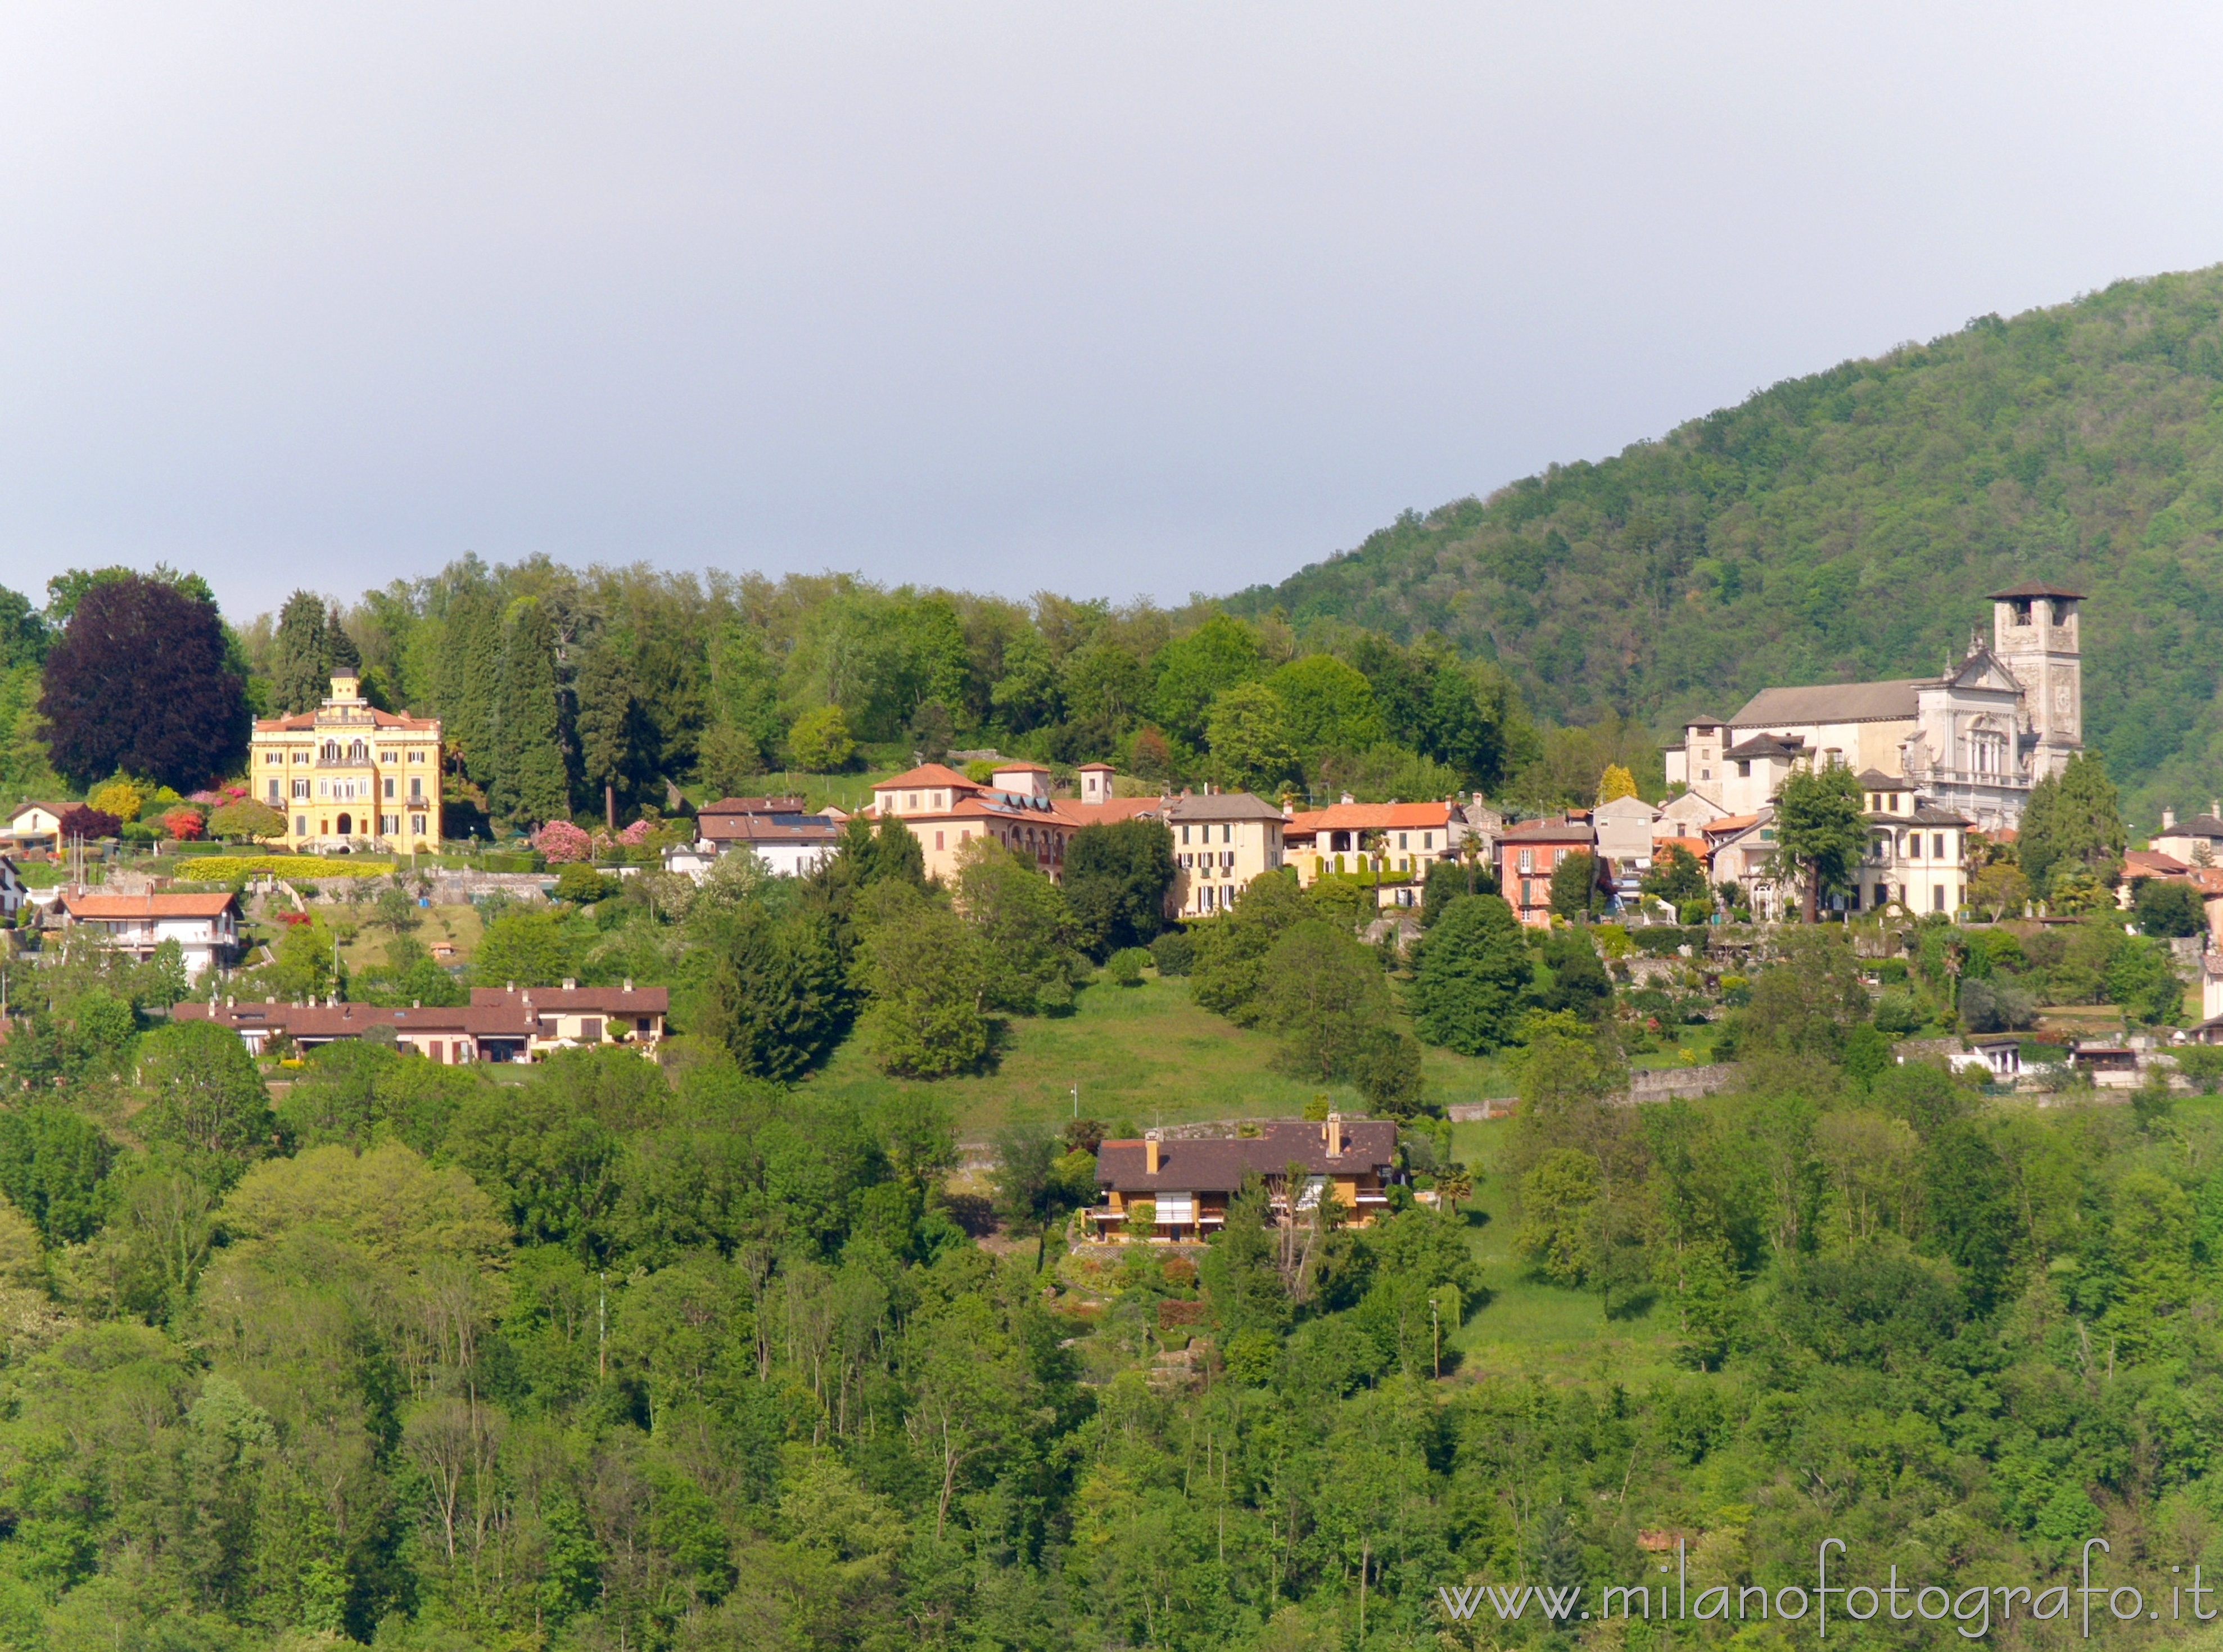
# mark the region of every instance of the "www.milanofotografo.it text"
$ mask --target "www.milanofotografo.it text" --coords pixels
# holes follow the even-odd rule
[[[2111,1552],[2106,1539],[2085,1542],[2077,1581],[2047,1584],[1964,1584],[1949,1589],[1934,1583],[1902,1582],[1894,1565],[1880,1584],[1848,1580],[1845,1542],[1830,1537],[1818,1544],[1814,1586],[1691,1586],[1684,1543],[1678,1540],[1674,1567],[1660,1566],[1663,1580],[1636,1585],[1496,1586],[1487,1584],[1440,1587],[1437,1592],[1441,1609],[1453,1620],[1518,1620],[1533,1610],[1548,1622],[1639,1617],[1651,1621],[1767,1620],[1811,1624],[1817,1638],[1827,1638],[1831,1621],[1864,1623],[1882,1616],[1895,1621],[1950,1622],[1964,1638],[1983,1639],[1995,1625],[2020,1618],[2076,1622],[2088,1639],[2096,1621],[2212,1621],[2223,1611],[2212,1603],[2220,1590],[2203,1581],[2201,1567],[2171,1567],[2165,1590],[2093,1579],[2094,1554]]]

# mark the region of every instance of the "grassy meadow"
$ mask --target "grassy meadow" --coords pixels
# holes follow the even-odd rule
[[[1120,988],[1101,979],[1080,991],[1072,1015],[1016,1018],[1007,1024],[1005,1044],[992,1069],[981,1075],[929,1081],[890,1078],[874,1069],[859,1037],[853,1036],[809,1083],[868,1104],[905,1088],[928,1088],[952,1106],[960,1136],[973,1140],[1009,1123],[1060,1120],[1072,1115],[1077,1084],[1079,1112],[1111,1124],[1129,1122],[1141,1127],[1235,1117],[1298,1116],[1314,1096],[1324,1093],[1338,1107],[1359,1111],[1359,1099],[1348,1085],[1325,1085],[1287,1075],[1276,1068],[1277,1039],[1238,1027],[1193,1004],[1187,980],[1162,980],[1150,973],[1138,987]],[[1502,1064],[1428,1048],[1424,1068],[1431,1100],[1445,1104],[1509,1094],[1515,1085]]]

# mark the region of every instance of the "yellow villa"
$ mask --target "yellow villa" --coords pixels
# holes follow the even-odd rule
[[[367,845],[402,851],[438,850],[443,830],[440,796],[441,722],[377,709],[362,697],[358,678],[343,674],[332,678],[331,694],[316,711],[255,722],[250,759],[253,796],[286,815],[286,843],[292,850]]]

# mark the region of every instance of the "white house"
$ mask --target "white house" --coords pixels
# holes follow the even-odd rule
[[[103,936],[109,945],[128,951],[144,962],[164,941],[176,941],[182,950],[187,978],[198,978],[211,968],[230,963],[237,951],[239,910],[236,899],[229,893],[182,893],[123,895],[91,892],[65,892],[56,903],[67,927],[85,929]]]

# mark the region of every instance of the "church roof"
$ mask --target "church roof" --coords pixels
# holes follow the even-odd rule
[[[1917,690],[1936,679],[1917,678],[1861,684],[1837,684],[1766,689],[1755,695],[1729,722],[1735,728],[1884,721],[1913,721],[1918,715]]]
[[[1865,789],[1875,791],[1908,791],[1916,790],[1912,783],[1902,778],[1887,775],[1872,767],[1861,772],[1857,777],[1858,783]]]
[[[2038,581],[2029,581],[1990,594],[1988,600],[2010,600],[2046,597],[2081,601],[2085,594]]]

